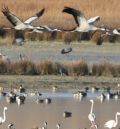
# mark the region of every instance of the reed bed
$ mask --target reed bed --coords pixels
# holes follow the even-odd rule
[[[0,74],[3,75],[55,75],[78,76],[105,76],[120,77],[120,65],[118,64],[113,64],[107,61],[105,61],[98,63],[94,64],[91,66],[90,67],[84,59],[82,59],[78,61],[54,62],[50,60],[46,60],[37,62],[33,62],[30,60],[28,59],[24,59],[26,60],[14,61],[6,61],[0,60]]]
[[[105,61],[100,63],[94,64],[93,63],[92,70],[92,74],[96,76],[107,76],[120,77],[120,65],[114,65],[109,62]]]

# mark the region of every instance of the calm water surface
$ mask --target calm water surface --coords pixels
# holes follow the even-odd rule
[[[7,125],[11,122],[15,124],[15,128],[18,129],[30,129],[33,127],[37,126],[42,127],[45,120],[48,124],[48,129],[56,129],[56,124],[59,123],[61,124],[61,129],[77,129],[90,128],[90,123],[88,119],[88,115],[90,112],[91,104],[89,100],[89,99],[93,98],[95,100],[94,107],[94,112],[96,116],[96,121],[99,127],[97,128],[102,129],[104,128],[104,123],[109,120],[111,119],[115,119],[115,114],[118,110],[120,113],[120,100],[116,101],[115,100],[105,101],[104,103],[100,103],[100,101],[96,99],[95,99],[98,94],[99,96],[99,93],[94,94],[88,93],[88,98],[81,101],[76,100],[73,96],[72,92],[74,90],[70,90],[66,91],[66,90],[54,93],[49,90],[41,90],[42,94],[42,98],[46,98],[49,97],[53,100],[51,104],[40,103],[42,104],[37,104],[35,101],[36,97],[30,97],[30,96],[26,98],[25,104],[22,105],[18,107],[17,103],[11,104],[7,104],[5,100],[6,99],[2,97],[0,100],[0,116],[4,116],[3,115],[2,111],[4,106],[8,106],[8,110],[6,113],[7,120],[4,124],[0,125],[0,129],[7,129]],[[64,111],[68,111],[72,112],[72,117],[67,118],[63,118],[63,115],[62,115]],[[117,128],[118,128],[120,124],[118,124]]]

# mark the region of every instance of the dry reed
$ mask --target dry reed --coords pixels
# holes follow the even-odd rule
[[[83,60],[69,62],[64,62],[63,67],[65,65],[67,67],[69,75],[72,76],[77,76],[82,75],[80,76],[87,75],[88,75],[88,70],[89,72],[88,67],[88,66],[86,62],[84,61],[86,60],[81,59]]]
[[[82,59],[78,61],[54,62],[50,60],[46,60],[38,62],[33,62],[28,59],[24,59],[26,60],[16,61],[6,61],[0,60],[0,74],[3,75],[61,75],[78,76],[84,76],[88,75],[97,76],[108,76],[119,77],[120,75],[120,65],[118,64],[114,64],[107,62],[109,61],[104,61],[100,63],[93,64],[92,66],[89,66],[84,59]]]
[[[0,0],[0,6],[1,10],[3,6],[4,5],[8,6],[13,13],[19,17],[24,20],[33,15],[34,13],[43,8],[46,8],[44,15],[38,20],[33,23],[33,24],[48,25],[52,27],[64,28],[65,29],[69,28],[69,29],[74,27],[75,26],[76,26],[75,22],[72,16],[65,13],[62,13],[64,6],[69,6],[83,11],[87,19],[88,19],[91,17],[99,15],[101,18],[101,23],[105,23],[111,25],[109,26],[117,27],[119,26],[120,14],[119,16],[120,6],[120,1],[118,0],[96,0],[91,2],[91,0],[73,0],[75,1],[69,0],[43,0],[31,0],[27,1],[19,0],[21,1],[7,0]],[[11,26],[11,25],[2,13],[0,13],[0,26]]]
[[[108,76],[119,77],[120,75],[120,65],[115,65],[114,63],[114,65],[106,61],[96,64],[93,64],[92,71],[93,75],[98,76]]]

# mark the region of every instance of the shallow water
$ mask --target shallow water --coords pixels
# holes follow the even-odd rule
[[[61,61],[72,61],[72,60],[74,61],[82,59],[85,59],[87,63],[93,64],[91,63],[97,63],[102,61],[106,59],[107,60],[113,63],[120,63],[120,54],[110,53],[102,53],[86,52],[78,52],[80,53],[73,52],[68,55],[60,55],[62,54],[58,51],[59,52],[50,52],[52,51],[48,52],[44,51],[40,52],[41,51],[37,52],[31,52],[33,53],[26,51],[18,51],[20,52],[16,51],[18,52],[10,52],[5,54],[8,54],[11,60],[17,60],[19,57],[19,53],[23,53],[23,55],[25,55],[31,59],[31,60],[35,61],[46,60]]]
[[[42,42],[44,43],[37,42],[29,43],[28,41],[28,43],[22,46],[0,46],[0,50],[3,54],[8,55],[8,57],[12,60],[18,60],[19,58],[20,52],[23,56],[24,55],[33,61],[49,60],[58,61],[70,61],[74,60],[74,61],[82,59],[85,59],[87,63],[91,64],[100,62],[104,60],[106,60],[112,63],[120,63],[120,59],[119,48],[120,46],[116,44],[110,44],[106,46],[98,46],[91,42],[86,44],[87,43],[78,44],[80,43],[74,44],[76,43],[71,44],[73,49],[74,50],[70,53],[66,55],[61,54],[61,49],[68,47],[70,47],[70,46],[60,43],[56,44],[49,42]],[[47,49],[48,48],[50,49]]]
[[[12,122],[13,123],[15,124],[15,128],[18,129],[30,129],[33,127],[37,126],[42,127],[45,120],[48,124],[48,129],[56,129],[56,124],[59,123],[61,124],[61,129],[73,129],[90,128],[90,123],[88,119],[88,115],[90,111],[91,105],[89,99],[93,98],[95,100],[94,107],[94,112],[96,116],[96,123],[98,124],[98,128],[104,128],[104,123],[109,120],[111,119],[115,119],[115,114],[118,110],[120,113],[120,100],[116,101],[114,100],[106,101],[103,103],[96,99],[96,96],[100,94],[100,92],[93,94],[89,91],[88,96],[89,97],[80,101],[74,98],[72,93],[76,90],[66,90],[55,92],[50,91],[52,90],[40,90],[42,93],[42,98],[45,98],[50,97],[52,100],[51,104],[47,104],[43,103],[37,104],[35,101],[36,97],[34,97],[28,96],[26,99],[25,104],[22,105],[18,107],[17,103],[11,104],[7,104],[4,97],[3,96],[0,100],[0,116],[4,116],[2,114],[3,107],[6,106],[8,107],[8,111],[6,113],[7,118],[6,122],[1,125],[0,124],[0,129],[6,129],[8,124]],[[67,118],[63,118],[63,113],[64,111],[68,111],[72,112],[72,117]],[[119,123],[117,127],[118,129],[119,125]]]

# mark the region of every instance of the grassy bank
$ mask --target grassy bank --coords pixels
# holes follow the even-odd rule
[[[120,78],[106,77],[100,76],[102,77],[88,76],[90,77],[86,76],[73,77],[63,76],[65,77],[51,75],[43,76],[25,76],[21,75],[13,76],[5,75],[0,75],[0,86],[7,87],[12,87],[17,88],[22,84],[27,88],[47,88],[52,89],[53,86],[58,86],[60,88],[82,88],[95,86],[100,87],[107,87],[109,86],[114,89],[116,88],[118,83],[120,83]]]

